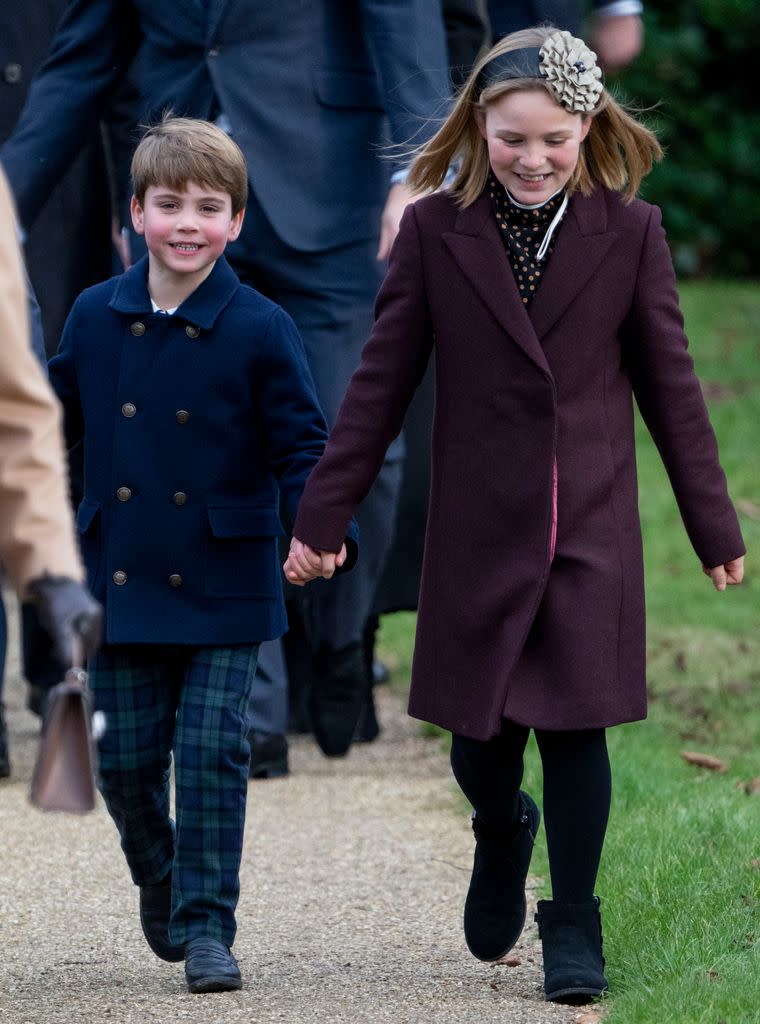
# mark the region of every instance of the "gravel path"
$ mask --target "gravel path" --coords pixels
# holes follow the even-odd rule
[[[241,993],[189,996],[181,967],[157,961],[143,941],[136,912],[137,898],[103,804],[87,817],[42,814],[29,806],[27,797],[38,723],[23,707],[25,694],[12,656],[5,693],[14,776],[0,785],[0,1021],[15,1024],[137,1024],[193,1021],[205,1024],[332,1022],[368,1024],[492,1024],[565,1024],[599,1020],[599,1015],[544,1003],[541,990],[540,951],[532,923],[515,952],[520,966],[488,966],[475,961],[465,949],[460,920],[472,849],[470,825],[456,800],[447,763],[436,742],[420,738],[395,697],[382,688],[380,714],[384,732],[375,744],[355,748],[344,761],[327,761],[306,737],[293,741],[289,779],[251,783],[236,947],[245,985]]]

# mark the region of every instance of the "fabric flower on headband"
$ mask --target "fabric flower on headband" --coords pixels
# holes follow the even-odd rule
[[[594,109],[603,91],[602,73],[596,62],[596,54],[586,46],[584,42],[567,31],[557,31],[547,38],[539,50],[540,74],[550,83],[559,103],[570,112],[589,112]]]

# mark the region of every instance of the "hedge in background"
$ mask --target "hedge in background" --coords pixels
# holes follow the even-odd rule
[[[676,265],[681,275],[714,274],[725,276],[756,276],[760,274],[760,24],[759,0],[645,0],[645,51],[617,82],[617,96],[633,106],[651,108],[647,118],[667,152],[665,158],[645,181],[642,197],[661,206]]]

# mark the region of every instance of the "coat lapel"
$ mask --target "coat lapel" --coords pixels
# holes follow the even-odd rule
[[[546,271],[531,306],[529,315],[537,337],[542,338],[560,318],[599,268],[617,236],[617,232],[608,232],[606,206],[603,191],[599,187],[587,198],[577,193],[572,197],[566,217],[558,232],[556,246],[548,262]]]
[[[454,232],[443,232],[443,239],[460,268],[503,329],[537,366],[550,377],[550,371],[537,335],[521,299],[492,213],[489,195],[484,194],[458,215]]]

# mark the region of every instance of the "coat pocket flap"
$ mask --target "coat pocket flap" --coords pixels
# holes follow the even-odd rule
[[[78,507],[76,515],[76,528],[79,533],[85,534],[92,525],[100,509],[100,504],[87,499],[83,499]]]
[[[237,507],[210,505],[207,508],[211,531],[214,537],[232,539],[236,538],[273,537],[285,534],[275,507],[261,507],[241,506]]]
[[[383,106],[379,95],[374,77],[368,72],[360,70],[329,70],[323,69],[314,72],[314,87],[317,98],[325,106],[350,109],[369,109],[382,110]]]

